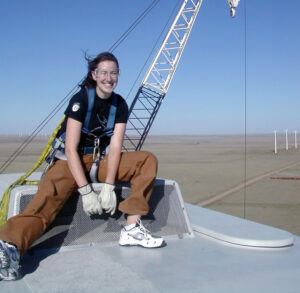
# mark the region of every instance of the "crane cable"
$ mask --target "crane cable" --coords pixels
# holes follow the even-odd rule
[[[181,0],[178,0],[168,18],[164,26],[161,31],[148,55],[137,76],[134,82],[127,95],[125,100],[127,101],[136,84],[145,68],[150,58],[153,54],[154,51],[157,46],[158,42],[160,41],[163,34],[171,20],[171,19],[174,14],[176,10],[179,6],[181,2]],[[124,139],[126,140],[130,140],[129,136],[128,136],[125,131],[125,135]],[[126,148],[123,149],[127,150]],[[130,121],[130,118],[129,121],[132,124]]]
[[[164,31],[165,31],[171,19],[175,12],[177,7],[178,7],[181,0],[178,0],[168,18],[165,24],[155,42],[152,48],[138,74],[134,82],[127,95],[125,100],[127,101],[132,91],[140,77],[149,60],[152,55],[154,51],[157,46],[158,42],[160,41]]]
[[[131,25],[119,38],[110,48],[109,51],[112,52],[123,42],[134,29],[144,18],[158,3],[161,0],[154,0],[141,14]]]
[[[79,83],[72,88],[69,92],[54,108],[38,126],[34,130],[24,141],[5,162],[1,165],[0,170],[1,175],[7,168],[21,153],[27,146],[41,131],[47,124],[61,109],[65,103],[69,100],[71,95],[73,95],[78,88],[78,84],[79,84],[84,80],[82,79]],[[120,45],[137,26],[146,16],[158,3],[161,0],[154,0],[140,15],[130,26],[118,39],[110,48],[109,51],[112,52]]]
[[[51,148],[52,143],[61,127],[64,120],[64,116],[51,135],[40,156],[32,168],[19,178],[12,183],[4,192],[0,204],[0,227],[6,222],[8,210],[9,203],[9,199],[11,191],[15,186],[25,184],[30,185],[34,185],[38,184],[39,180],[29,180],[27,179],[35,170],[39,168],[44,161],[49,152]],[[54,108],[46,117],[34,130],[7,160],[1,165],[0,170],[1,175],[7,168],[21,153],[27,146],[56,114],[58,113],[65,103],[69,100],[71,95],[74,93],[78,86],[83,80],[83,78],[77,85],[72,88],[69,92]],[[110,52],[113,52],[128,36],[136,27],[150,12],[158,3],[161,0],[154,0],[140,15],[109,49]]]

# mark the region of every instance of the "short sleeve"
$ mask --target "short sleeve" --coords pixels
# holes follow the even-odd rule
[[[67,108],[64,113],[68,118],[71,118],[77,121],[84,123],[86,113],[87,109],[86,100],[86,95],[85,91],[81,90],[81,91],[74,95],[71,99]]]
[[[128,106],[126,102],[122,97],[118,95],[118,104],[116,116],[115,121],[115,123],[127,123],[128,117]]]

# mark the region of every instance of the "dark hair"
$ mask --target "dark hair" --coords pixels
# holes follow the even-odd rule
[[[111,61],[115,62],[119,70],[119,63],[117,59],[112,53],[108,52],[103,52],[99,54],[96,57],[92,58],[86,55],[85,54],[85,58],[88,63],[88,72],[85,78],[81,84],[79,85],[82,87],[94,87],[96,86],[96,82],[93,78],[92,76],[92,72],[96,69],[99,63],[105,61]]]

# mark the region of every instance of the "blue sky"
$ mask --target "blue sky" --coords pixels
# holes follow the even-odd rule
[[[226,0],[203,0],[203,4],[169,90],[152,128],[151,134],[231,134],[244,133],[246,103],[247,133],[271,133],[275,128],[279,131],[300,129],[299,121],[300,97],[300,2],[296,0],[283,1],[275,0],[241,0],[236,19],[230,18]],[[13,0],[0,0],[0,34],[1,38],[0,55],[0,100],[2,108],[0,119],[0,133],[30,133],[71,89],[79,82],[86,72],[85,51],[93,55],[108,49],[152,1],[148,0],[117,0],[113,1],[95,0],[29,0],[25,1]],[[117,92],[126,98],[130,89],[177,0],[162,0],[147,17],[114,52],[119,59],[122,71]],[[50,133],[60,119],[60,113],[47,126],[43,132]],[[126,100],[130,104],[135,91]]]

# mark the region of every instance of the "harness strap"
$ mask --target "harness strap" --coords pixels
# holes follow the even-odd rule
[[[106,126],[102,134],[98,137],[96,139],[98,142],[97,146],[91,147],[85,147],[81,150],[83,154],[89,154],[93,153],[94,161],[92,167],[90,171],[90,177],[93,182],[97,182],[97,176],[99,165],[101,159],[103,154],[100,154],[100,139],[105,136],[110,137],[113,135],[117,106],[117,97],[113,92],[112,96],[112,100],[110,108]],[[63,160],[67,160],[64,151],[64,145],[66,133],[65,132],[60,135],[60,137],[56,138],[52,146],[52,150],[51,154],[47,158],[48,166],[50,166],[56,157],[57,158]],[[81,130],[83,133],[88,134],[89,132],[89,126],[94,105],[96,91],[94,87],[92,88],[87,88],[88,105],[83,126]]]
[[[93,88],[87,88],[88,102],[88,107],[84,123],[82,128],[82,132],[87,133],[89,132],[89,124],[94,104],[95,94],[96,94],[94,86]],[[113,92],[112,98],[112,102],[109,113],[107,124],[103,134],[107,136],[111,136],[113,135],[113,131],[116,113],[117,105],[117,101],[116,96]]]
[[[110,107],[108,119],[106,127],[104,132],[102,136],[105,136],[103,135],[110,137],[113,135],[113,131],[115,122],[116,111],[117,107],[117,101],[116,96],[114,93],[112,96],[112,103]],[[102,158],[100,153],[99,152],[95,158],[94,156],[94,160],[91,168],[89,174],[90,178],[93,183],[97,183],[98,181],[98,174],[99,166],[101,158]]]
[[[98,173],[100,162],[100,157],[96,157],[96,159],[94,160],[89,173],[90,178],[92,183],[96,183],[100,182],[98,180]]]
[[[106,127],[106,131],[109,132],[105,135],[112,136],[113,132],[113,131],[115,120],[117,106],[116,103],[116,96],[113,92],[112,99],[112,103],[110,109],[109,115]]]
[[[82,129],[82,132],[87,133],[89,132],[89,124],[91,117],[92,112],[94,104],[95,94],[95,88],[87,88],[88,103],[88,107],[84,122]]]

